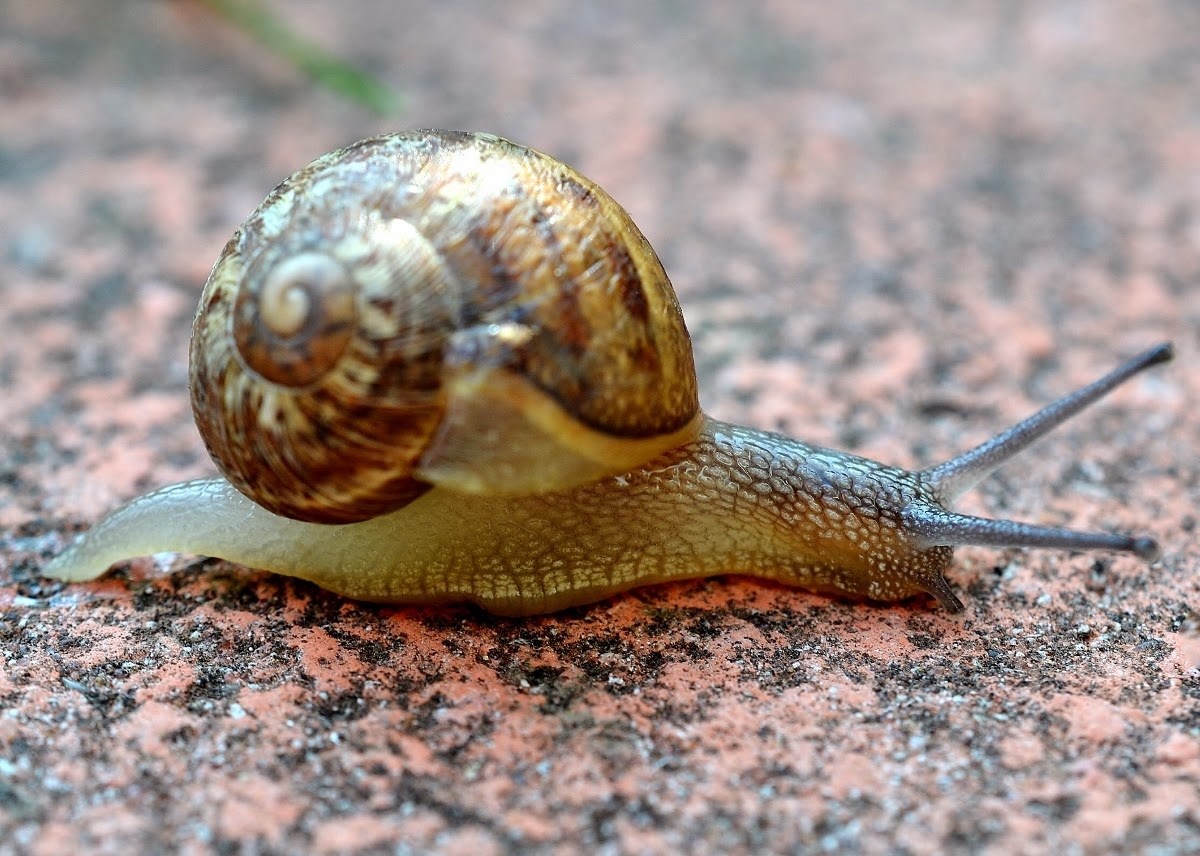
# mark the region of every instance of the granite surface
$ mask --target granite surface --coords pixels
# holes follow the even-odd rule
[[[292,26],[404,91],[403,112],[382,119],[323,91],[195,2],[0,0],[0,694],[0,853],[408,853],[932,852],[1185,853],[1200,850],[1200,412],[1200,5],[1182,0],[835,4],[767,2],[276,2]],[[734,577],[657,587],[544,618],[503,620],[471,610],[366,606],[284,578],[191,557],[140,559],[91,584],[58,585],[37,573],[68,539],[121,501],[152,487],[213,472],[188,413],[186,353],[190,320],[207,271],[232,230],[276,182],[320,152],[400,126],[487,129],[552,153],[595,179],[631,211],[671,271],[694,339],[703,405],[712,414],[912,467],[944,460],[1156,341],[1174,339],[1180,355],[1065,427],[963,500],[963,511],[1079,528],[1156,533],[1163,559],[963,548],[949,577],[968,609],[952,618],[927,600],[888,606],[850,603]]]

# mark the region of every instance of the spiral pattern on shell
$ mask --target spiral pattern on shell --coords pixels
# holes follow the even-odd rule
[[[621,207],[593,183],[550,157],[487,134],[423,131],[371,138],[318,159],[280,184],[231,238],[210,275],[194,324],[191,353],[193,411],[205,444],[221,471],[237,488],[269,510],[296,519],[334,523],[366,519],[406,504],[429,487],[412,474],[447,409],[446,367],[481,364],[522,377],[587,430],[629,439],[669,435],[696,418],[698,403],[690,342],[673,289],[652,249]]]

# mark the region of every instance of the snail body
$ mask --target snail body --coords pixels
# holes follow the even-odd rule
[[[114,549],[96,553],[88,565],[105,568],[127,556],[172,551],[219,555],[245,565],[290,573],[354,598],[375,601],[421,603],[471,601],[500,614],[535,614],[586,603],[647,583],[727,573],[755,575],[806,588],[879,600],[898,600],[928,590],[952,610],[962,607],[941,576],[952,555],[948,547],[911,548],[898,539],[902,522],[868,500],[847,503],[884,490],[902,501],[919,501],[926,492],[916,475],[792,440],[706,419],[698,439],[657,457],[652,466],[564,491],[510,496],[472,495],[435,487],[397,512],[345,526],[322,526],[273,516],[220,479],[205,479],[165,488],[126,506],[146,539],[132,546],[119,536]],[[108,541],[105,521],[88,534],[97,545]],[[853,477],[857,487],[839,498],[836,482]]]
[[[119,508],[48,566],[46,575],[75,580],[94,578],[120,559],[162,551],[198,553],[295,576],[358,599],[418,603],[471,601],[500,614],[533,614],[590,602],[639,585],[725,573],[749,574],[824,592],[891,602],[927,592],[953,613],[963,607],[943,578],[957,544],[1113,549],[1153,559],[1159,550],[1150,538],[1053,529],[959,515],[948,509],[955,498],[1004,461],[1139,371],[1172,356],[1169,344],[1154,348],[970,452],[937,467],[913,472],[708,418],[700,411],[689,338],[674,291],[654,252],[625,212],[595,184],[550,157],[489,135],[424,131],[373,138],[322,157],[281,184],[229,241],[201,297],[191,343],[192,396],[197,425],[222,476],[162,488]]]

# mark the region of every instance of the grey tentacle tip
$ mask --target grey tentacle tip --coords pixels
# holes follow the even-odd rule
[[[1146,536],[1134,537],[1131,546],[1131,551],[1140,558],[1149,563],[1157,561],[1161,558],[1161,550],[1159,544],[1154,538]]]

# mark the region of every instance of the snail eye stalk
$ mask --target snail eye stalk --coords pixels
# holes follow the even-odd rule
[[[1066,421],[1146,369],[1172,359],[1175,351],[1170,343],[1163,343],[1141,353],[1093,383],[1061,398],[1021,422],[965,453],[923,472],[940,504],[912,504],[904,509],[903,517],[907,528],[917,537],[921,547],[974,545],[1000,547],[1031,547],[1082,550],[1100,549],[1131,553],[1147,561],[1155,561],[1161,553],[1158,544],[1151,537],[1085,532],[962,515],[946,510],[951,503],[988,475]]]

